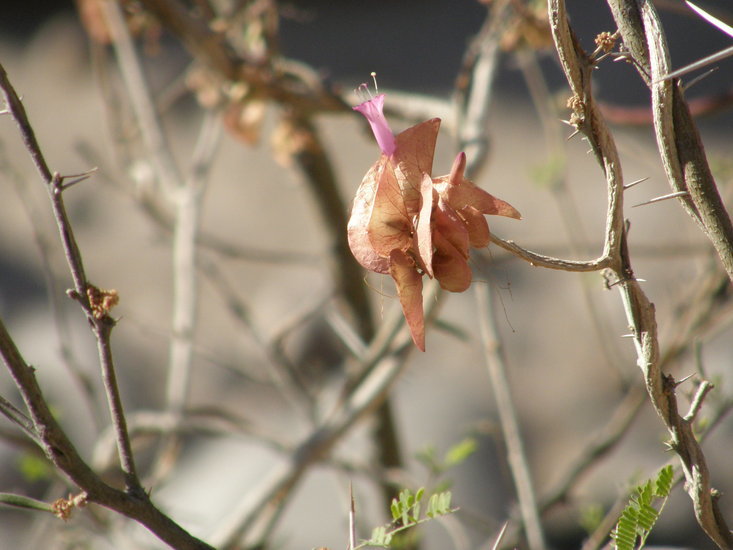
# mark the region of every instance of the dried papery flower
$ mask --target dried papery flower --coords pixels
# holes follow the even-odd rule
[[[357,191],[348,225],[348,240],[352,252],[361,265],[371,271],[390,274],[395,282],[402,308],[413,339],[418,348],[425,351],[424,316],[422,300],[422,275],[437,279],[443,289],[454,292],[463,292],[470,286],[472,275],[468,262],[469,249],[488,246],[490,233],[485,215],[498,215],[520,219],[520,213],[506,202],[496,198],[465,178],[466,157],[464,153],[458,154],[449,175],[433,178],[431,173],[440,120],[436,118],[421,123],[394,136],[383,114],[384,94],[380,94],[354,108],[368,119],[382,152],[380,157],[367,173]],[[366,92],[367,85],[363,83],[359,90]]]

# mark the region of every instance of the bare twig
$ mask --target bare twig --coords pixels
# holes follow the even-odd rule
[[[561,479],[554,488],[541,498],[540,507],[544,511],[561,502],[566,498],[569,491],[584,473],[602,457],[606,455],[625,435],[645,401],[645,394],[641,385],[637,384],[629,390],[616,408],[608,422],[598,434],[589,441],[577,458],[571,461]]]
[[[34,429],[34,426],[30,418],[29,418],[20,410],[11,403],[1,396],[0,397],[0,413],[2,414],[22,429],[24,433],[40,445],[41,441],[38,437]]]
[[[507,19],[513,10],[509,1],[501,0],[491,4],[481,29],[468,48],[464,57],[463,66],[456,81],[455,101],[457,109],[456,133],[459,150],[466,152],[467,164],[466,173],[469,178],[476,178],[487,159],[490,145],[488,133],[488,120],[497,68],[501,55],[500,40],[505,28]]]
[[[536,499],[523,442],[507,376],[505,363],[499,342],[498,333],[493,314],[493,309],[487,285],[476,285],[474,290],[477,295],[479,326],[486,362],[504,436],[507,447],[508,460],[517,494],[525,531],[530,548],[534,550],[543,550],[546,546]]]
[[[525,249],[511,241],[507,241],[492,233],[490,241],[505,250],[526,261],[533,266],[565,271],[578,272],[589,272],[598,271],[609,266],[611,259],[607,256],[603,256],[594,260],[584,261],[578,261],[556,258],[547,256]]]
[[[0,65],[0,83],[7,107],[19,128],[24,142],[44,182],[51,201],[53,213],[60,233],[63,246],[74,283],[74,290],[69,294],[80,303],[96,337],[103,382],[113,423],[116,429],[118,448],[122,468],[125,476],[128,489],[136,493],[141,493],[142,489],[136,471],[126,426],[119,389],[117,384],[110,344],[110,334],[115,323],[106,311],[101,315],[96,314],[90,301],[89,294],[92,288],[86,277],[82,260],[65,207],[62,194],[63,190],[63,177],[51,172],[42,153],[21,101],[8,79],[4,68]]]
[[[182,180],[175,161],[171,153],[166,136],[159,124],[153,103],[150,97],[146,80],[137,55],[136,50],[118,3],[110,2],[101,5],[104,15],[113,37],[113,44],[128,96],[139,127],[149,161],[161,186],[171,197]]]
[[[698,413],[702,406],[705,396],[715,387],[708,381],[703,381],[700,385],[693,399],[688,413],[684,417],[684,421],[690,423],[696,419]]]
[[[34,370],[26,364],[4,326],[0,320],[0,356],[8,369],[20,392],[33,423],[34,430],[44,452],[51,462],[82,490],[86,493],[89,501],[98,503],[126,516],[136,520],[173,548],[193,550],[212,550],[212,547],[193,537],[156,508],[149,499],[147,493],[125,492],[113,488],[105,484],[85,463],[52,415],[35,377]]]
[[[218,121],[213,114],[206,114],[204,118],[197,146],[194,152],[191,174],[187,181],[181,183],[172,197],[176,211],[173,235],[173,294],[172,335],[170,349],[167,385],[167,407],[178,416],[182,414],[188,400],[194,351],[194,336],[197,319],[198,286],[196,262],[196,248],[205,183],[218,139],[220,128]]]
[[[350,502],[349,511],[349,541],[348,550],[353,550],[356,546],[356,517],[355,504],[353,492],[353,486],[350,482],[349,487],[349,498]]]
[[[66,474],[87,496],[88,500],[110,508],[141,523],[162,540],[177,549],[210,550],[210,546],[192,536],[153,505],[138,479],[115,373],[110,341],[110,335],[115,323],[108,313],[109,309],[91,301],[100,291],[91,285],[86,278],[81,255],[63,201],[63,178],[49,170],[22,103],[10,82],[4,69],[0,64],[0,84],[8,110],[19,128],[23,140],[46,186],[74,283],[74,289],[68,293],[82,306],[96,338],[103,382],[114,428],[121,468],[125,476],[126,488],[124,492],[106,485],[84,462],[51,413],[35,377],[33,369],[25,363],[4,325],[0,321],[0,354],[22,396],[37,436],[46,455],[58,469]]]
[[[392,384],[405,367],[407,356],[412,349],[410,337],[405,328],[401,312],[396,307],[395,315],[383,323],[371,343],[359,371],[368,373],[346,398],[321,425],[303,439],[295,450],[271,469],[258,486],[254,487],[219,526],[210,538],[216,546],[225,549],[233,548],[245,532],[249,542],[261,541],[261,534],[268,525],[273,514],[277,514],[286,498],[311,464],[323,458],[352,426],[378,407],[385,398]],[[427,285],[425,295],[426,311],[428,315],[437,305],[438,285],[433,282]]]
[[[78,359],[75,355],[72,346],[73,341],[68,324],[62,305],[63,287],[61,277],[52,260],[52,249],[53,234],[50,227],[46,229],[39,221],[43,218],[31,199],[29,189],[25,180],[13,167],[2,152],[0,156],[0,170],[12,178],[18,195],[26,211],[27,216],[30,221],[34,240],[40,254],[47,288],[48,299],[58,340],[59,352],[64,364],[78,386],[90,413],[90,418],[98,431],[104,418],[105,406],[97,397],[92,377],[82,369]]]

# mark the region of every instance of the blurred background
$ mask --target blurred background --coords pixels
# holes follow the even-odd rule
[[[90,279],[102,288],[115,288],[121,297],[113,339],[124,402],[129,412],[158,410],[163,400],[171,322],[171,250],[169,234],[134,199],[146,166],[121,163],[119,138],[105,86],[115,86],[115,76],[101,70],[71,2],[6,1],[0,27],[0,60],[25,104],[50,167],[63,174],[78,174],[97,166],[97,173],[65,194]],[[574,274],[537,269],[493,247],[472,259],[476,285],[489,285],[496,298],[497,319],[537,491],[541,496],[554,488],[593,435],[602,429],[639,375],[619,296],[598,274]],[[208,236],[289,260],[208,255],[265,339],[294,323],[285,347],[313,390],[337,384],[343,351],[324,320],[333,285],[328,268],[329,236],[299,173],[276,162],[269,141],[280,113],[268,105],[259,142],[247,146],[224,131],[209,176],[200,227]],[[393,390],[392,401],[405,461],[401,482],[414,487],[449,480],[460,513],[423,531],[426,550],[456,546],[456,531],[465,548],[487,548],[486,541],[516,504],[477,327],[474,289],[447,298],[438,315],[443,329],[429,329],[426,354],[415,354]],[[224,408],[246,426],[237,437],[188,437],[167,481],[154,489],[154,498],[176,520],[204,540],[227,510],[247,494],[283,456],[269,440],[294,445],[308,427],[268,379],[267,361],[254,335],[227,313],[231,303],[213,279],[202,276],[190,408]],[[34,365],[56,413],[85,457],[103,462],[105,417],[87,408],[80,385],[63,365],[60,354],[69,352],[81,371],[98,387],[95,345],[79,310],[62,295],[69,283],[44,190],[9,118],[0,121],[0,314],[28,362]],[[481,27],[487,7],[473,0],[376,1],[280,3],[280,48],[284,55],[309,65],[337,88],[351,90],[377,71],[381,91],[428,96],[442,101],[439,116],[451,116],[450,99],[467,45]],[[490,114],[490,156],[476,183],[519,209],[524,220],[489,219],[492,231],[527,248],[563,258],[594,258],[601,253],[606,205],[605,181],[585,143],[576,138],[563,144],[567,185],[553,187],[541,176],[554,159],[528,89],[521,58],[508,52],[502,58]],[[712,268],[711,251],[697,228],[674,200],[631,209],[632,205],[669,193],[650,124],[616,124],[613,128],[627,181],[650,178],[626,193],[633,264],[657,310],[663,347],[696,281]],[[367,421],[341,442],[331,458],[364,468],[356,477],[330,463],[311,468],[288,504],[271,543],[275,549],[342,548],[347,542],[348,481],[353,478],[362,535],[387,520],[377,489],[366,478],[374,455]],[[585,536],[581,519],[608,509],[631,483],[645,480],[671,458],[663,443],[667,433],[647,402],[630,429],[607,457],[597,463],[545,519],[552,548],[578,548]],[[1,548],[156,548],[161,545],[141,529],[129,526],[107,532],[99,518],[79,516],[66,524],[0,507]],[[379,151],[357,114],[327,114],[316,119],[347,203]],[[658,2],[670,44],[673,66],[678,67],[730,45],[732,39],[686,12],[677,1]],[[4,425],[0,445],[0,490],[51,499],[65,491],[46,468],[6,436],[11,427]],[[594,84],[610,115],[644,113],[649,95],[632,66],[608,61],[599,66]],[[731,316],[721,314],[715,329],[700,336],[699,361],[717,387],[704,411],[710,414],[731,395]],[[651,539],[655,544],[694,548],[713,548],[695,523],[688,496],[678,486]],[[188,167],[201,122],[201,109],[189,93],[166,108],[165,127],[180,166]],[[164,34],[145,60],[152,91],[160,98],[176,86],[191,60],[178,42]],[[731,109],[721,108],[698,120],[711,164],[722,188],[730,182]],[[703,445],[726,518],[733,516],[729,460],[733,424],[725,416]],[[567,1],[574,27],[588,51],[599,31],[614,31],[611,15],[603,2]],[[436,479],[424,457],[432,451],[439,456],[468,436],[476,439],[477,452]],[[555,103],[562,107],[569,93],[552,48],[538,53],[539,68]],[[688,97],[730,97],[733,58],[688,91]],[[366,279],[378,319],[398,306],[390,280],[373,274]],[[456,151],[449,123],[438,142],[433,174],[447,174]],[[668,367],[677,379],[697,371],[696,358],[687,352]],[[733,14],[727,2],[699,2],[730,22]],[[0,373],[0,394],[15,402],[18,398],[6,372]],[[55,301],[48,288],[48,268],[57,275]],[[147,469],[155,455],[142,448],[138,458]],[[393,130],[400,131],[412,123],[394,119]]]

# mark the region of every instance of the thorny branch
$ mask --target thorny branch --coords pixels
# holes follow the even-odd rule
[[[53,416],[38,384],[32,367],[26,364],[4,325],[0,321],[0,354],[22,396],[33,426],[33,432],[48,459],[86,494],[85,500],[103,505],[140,522],[173,548],[199,550],[212,548],[188,533],[154,506],[140,483],[136,470],[124,412],[116,378],[111,348],[110,335],[115,322],[109,315],[109,310],[116,302],[116,294],[98,289],[89,283],[85,275],[82,258],[63,202],[64,178],[49,169],[21,101],[9,80],[5,69],[0,64],[0,83],[7,109],[19,128],[23,140],[47,188],[75,287],[68,293],[82,306],[97,341],[102,377],[114,428],[121,468],[125,476],[125,492],[105,484],[86,464]]]
[[[643,373],[649,397],[673,438],[670,445],[680,458],[698,522],[708,535],[721,548],[730,548],[733,544],[733,538],[718,508],[717,499],[712,490],[704,456],[692,430],[692,424],[678,413],[674,379],[661,371],[655,309],[634,277],[629,257],[622,215],[622,177],[615,146],[598,111],[590,91],[589,74],[595,64],[581,48],[570,28],[563,0],[548,0],[553,35],[563,68],[574,95],[572,104],[575,115],[572,121],[585,134],[606,174],[609,187],[609,214],[605,249],[611,258],[609,267],[616,279],[629,323],[632,328],[639,366]],[[647,50],[643,46],[644,40],[653,41],[656,47],[662,44],[660,51],[650,54],[654,60],[648,73],[643,75],[650,83],[659,73],[659,58],[665,51],[661,37],[661,29],[655,27],[655,35],[650,32],[645,39],[639,31],[631,36],[621,29],[626,45],[643,68]],[[615,12],[619,25],[645,22],[650,26],[656,22],[651,4],[643,1],[643,15],[634,10],[632,2]],[[660,147],[665,165],[670,161],[667,151],[660,139]],[[665,128],[665,141],[676,135],[673,128]],[[657,109],[661,100],[657,98],[653,101]],[[704,155],[698,160],[707,166]],[[730,246],[724,242],[720,243],[725,248]],[[689,131],[680,127],[680,132]]]
[[[666,174],[673,191],[686,191],[690,194],[682,196],[680,200],[688,213],[700,226],[715,248],[728,275],[733,281],[733,224],[720,196],[717,186],[710,170],[699,133],[683,94],[683,90],[678,80],[661,80],[671,69],[665,35],[653,4],[650,0],[608,0],[609,4],[625,46],[644,81],[650,88],[652,95],[652,113],[657,142]]]
[[[128,490],[138,493],[143,492],[136,471],[115,374],[110,342],[110,334],[115,322],[108,314],[108,308],[96,309],[94,297],[99,291],[86,278],[83,263],[63,201],[63,177],[50,171],[44,158],[23,105],[8,78],[4,68],[0,65],[0,83],[8,110],[18,126],[25,144],[47,188],[67,259],[74,283],[74,289],[69,294],[80,303],[96,337],[103,380],[113,423],[116,429],[118,448],[122,468],[125,475]]]

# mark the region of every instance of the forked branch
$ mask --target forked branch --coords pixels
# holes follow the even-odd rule
[[[718,508],[717,499],[712,490],[705,458],[692,430],[692,424],[679,414],[675,392],[676,385],[673,379],[661,371],[655,309],[635,279],[626,242],[627,236],[623,226],[621,169],[613,140],[594,104],[590,88],[589,75],[594,63],[581,48],[570,28],[563,0],[549,0],[548,4],[554,39],[564,71],[574,94],[572,103],[574,123],[586,136],[606,174],[609,186],[609,220],[607,231],[616,230],[616,235],[606,234],[606,250],[610,256],[609,268],[616,280],[632,332],[637,355],[637,363],[643,374],[649,398],[671,435],[671,448],[678,454],[685,474],[687,490],[692,500],[698,522],[712,540],[721,548],[733,548],[733,538]],[[648,83],[659,70],[659,59],[649,63],[649,56],[660,56],[660,51],[649,53],[644,42],[655,40],[655,48],[661,39],[653,34],[627,33],[625,29],[638,29],[642,22],[651,25],[655,22],[650,2],[641,2],[643,11],[636,10],[637,2],[611,2],[626,46],[635,55],[640,66],[649,68],[647,73],[641,70]],[[660,149],[666,168],[670,162],[669,141],[660,141]],[[676,143],[688,153],[696,143],[688,141]],[[707,165],[699,147],[693,155],[702,155],[693,162]],[[729,246],[724,240],[718,242],[724,252]],[[675,133],[665,134],[666,138],[675,137]],[[666,127],[665,132],[673,131],[673,127]],[[661,33],[661,29],[656,26],[654,32]],[[656,109],[660,107],[655,99]]]
[[[100,290],[86,279],[82,258],[63,202],[64,178],[49,169],[23,105],[0,64],[0,85],[6,104],[6,109],[18,126],[23,140],[47,189],[75,287],[68,294],[79,302],[96,337],[102,376],[116,438],[121,467],[125,477],[126,490],[122,491],[108,485],[85,463],[52,414],[35,376],[34,369],[25,362],[1,320],[0,323],[0,356],[8,369],[24,401],[36,440],[50,461],[86,494],[86,501],[100,504],[143,524],[162,540],[177,549],[203,550],[212,548],[191,535],[161,512],[152,504],[137,475],[121,399],[116,379],[110,339],[110,333],[116,322],[109,316],[109,310],[116,302],[116,293]]]

